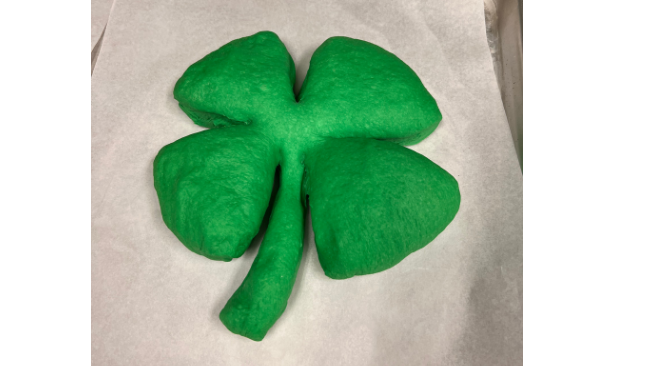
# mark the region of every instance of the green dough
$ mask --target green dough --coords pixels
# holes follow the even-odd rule
[[[413,71],[396,56],[373,44],[345,37],[334,37],[325,41],[313,54],[308,72],[298,96],[294,95],[295,67],[291,57],[277,35],[271,32],[262,32],[230,42],[189,67],[176,84],[174,95],[183,111],[197,124],[211,129],[185,137],[161,149],[154,162],[154,180],[164,222],[187,248],[210,259],[228,261],[241,256],[259,231],[267,208],[273,206],[263,242],[247,276],[220,313],[220,319],[230,331],[260,342],[285,310],[302,257],[305,207],[310,206],[319,260],[327,277],[338,279],[379,272],[395,265],[408,255],[428,244],[452,221],[460,206],[460,195],[457,182],[451,175],[425,157],[402,146],[419,142],[436,128],[442,117],[436,103]],[[270,202],[277,168],[279,171],[279,187],[275,200]]]
[[[395,265],[408,255],[430,243],[454,217],[461,202],[457,184],[452,176],[422,155],[391,142],[360,138],[328,139],[308,155],[305,162],[307,173],[304,183],[305,193],[309,195],[312,219],[319,260],[328,277],[339,279],[382,271]]]

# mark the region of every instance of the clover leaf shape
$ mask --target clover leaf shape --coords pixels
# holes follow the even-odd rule
[[[435,101],[412,70],[393,54],[369,42],[343,37],[329,38],[314,52],[306,78],[298,95],[294,95],[295,68],[292,58],[276,34],[269,32],[260,33],[232,41],[189,67],[174,87],[174,95],[183,111],[197,124],[211,129],[182,138],[161,149],[154,162],[154,180],[164,222],[187,248],[210,259],[228,261],[241,256],[259,231],[267,208],[272,205],[268,228],[249,273],[220,313],[220,319],[230,331],[260,342],[285,309],[296,277],[302,254],[305,210],[309,205],[319,261],[326,275],[336,280],[382,271],[395,265],[408,255],[430,243],[453,219],[460,206],[460,195],[457,182],[451,175],[423,156],[402,146],[419,142],[436,128],[442,117]],[[279,187],[274,202],[270,202],[277,168],[279,171]]]

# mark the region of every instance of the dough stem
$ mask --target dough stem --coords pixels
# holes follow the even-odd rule
[[[303,165],[292,159],[281,164],[280,187],[275,200],[266,234],[249,272],[241,285],[229,300],[220,314],[221,321],[231,331],[256,341],[261,341],[268,331],[284,312],[296,278],[302,255],[304,234],[304,208],[301,201],[301,189]]]

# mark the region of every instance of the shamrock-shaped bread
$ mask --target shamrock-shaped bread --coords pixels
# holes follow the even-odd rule
[[[220,313],[220,319],[230,331],[260,341],[286,308],[302,256],[305,208],[309,204],[319,261],[327,277],[338,279],[379,272],[394,266],[411,253],[427,245],[451,222],[459,208],[460,196],[457,182],[450,174],[423,156],[402,146],[419,142],[434,130],[442,118],[436,103],[413,71],[396,56],[373,44],[345,37],[334,37],[325,41],[312,56],[308,73],[298,95],[294,94],[295,67],[291,57],[277,35],[271,32],[260,33],[232,41],[189,67],[176,85],[174,95],[183,111],[197,124],[211,129],[185,137],[163,148],[154,160],[154,180],[164,222],[188,249],[214,260],[229,261],[242,255],[258,232],[268,206],[272,209],[266,234],[248,275]],[[279,187],[274,201],[270,202],[277,168],[279,172]]]

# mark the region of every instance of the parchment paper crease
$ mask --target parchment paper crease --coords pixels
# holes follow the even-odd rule
[[[111,11],[113,0],[91,0],[91,50],[93,50],[97,44],[106,25]]]

